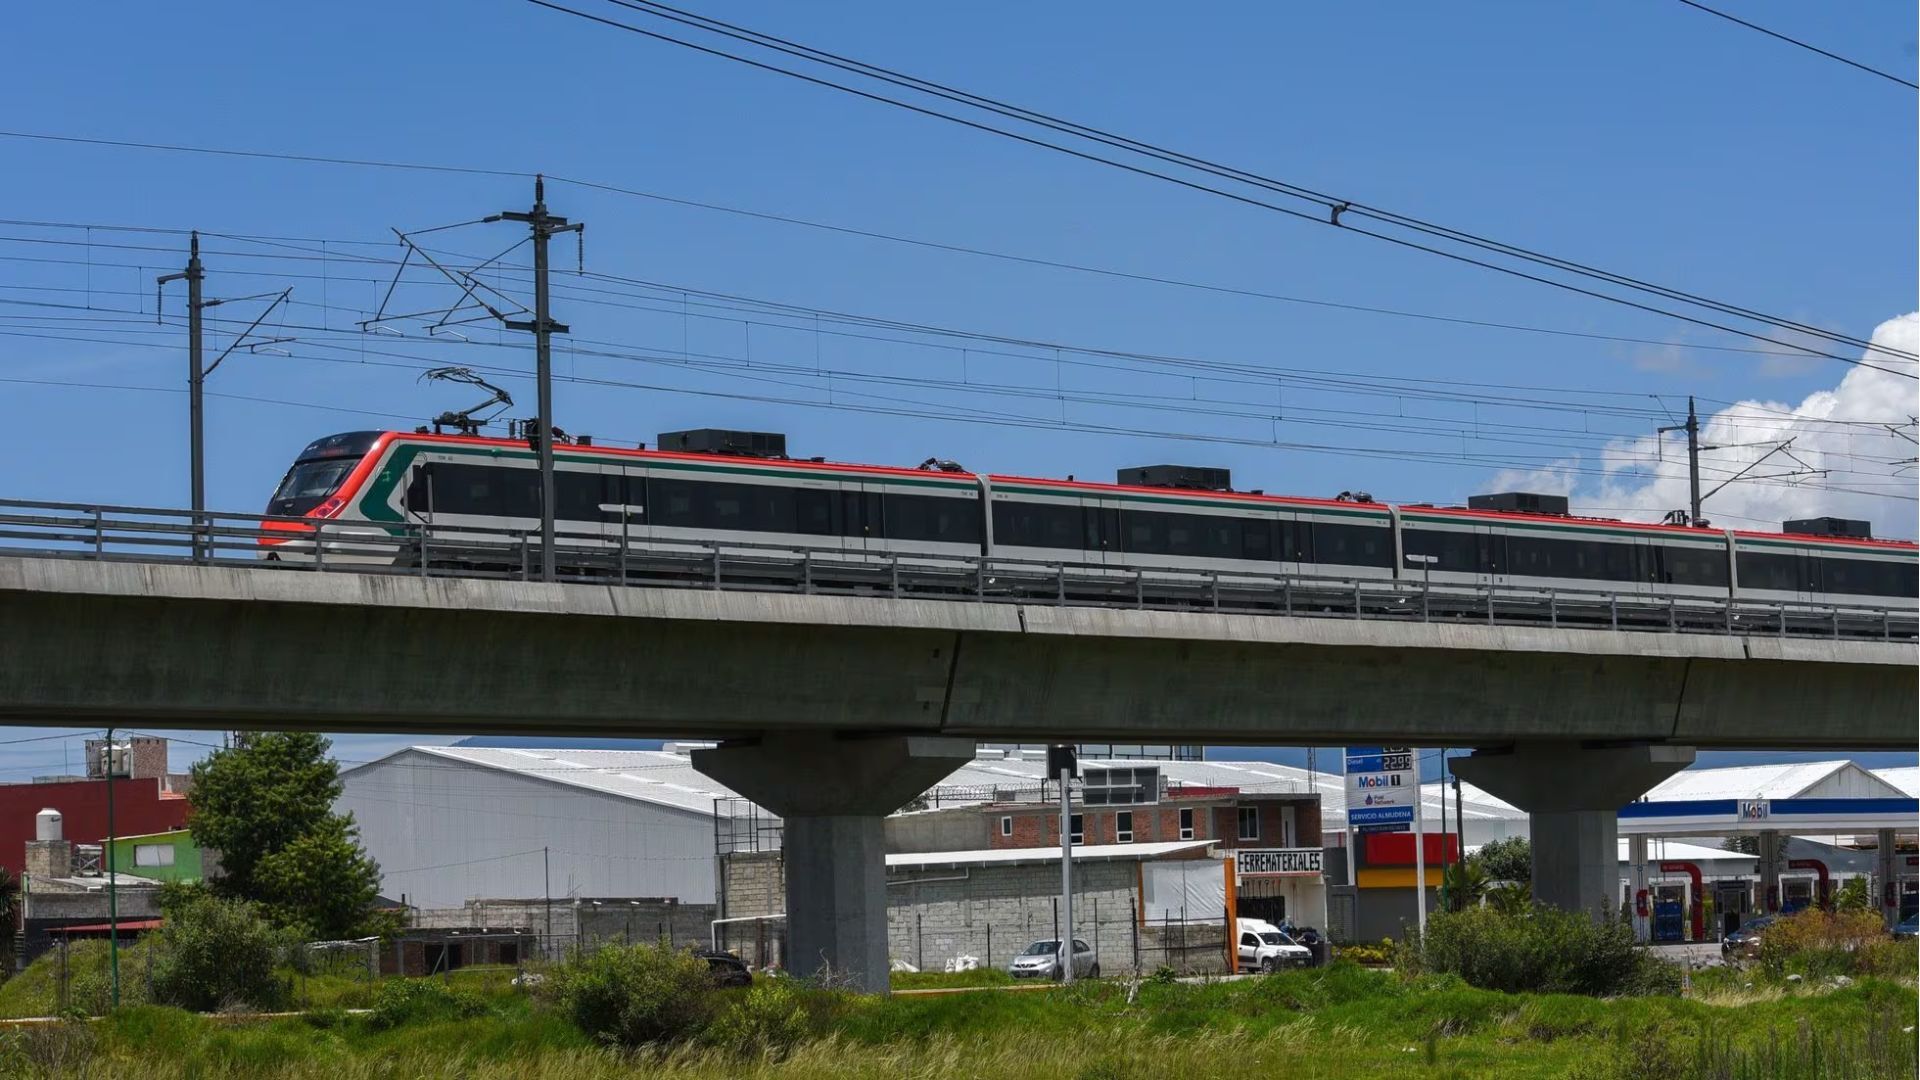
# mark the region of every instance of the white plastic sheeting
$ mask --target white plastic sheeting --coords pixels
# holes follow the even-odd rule
[[[1175,922],[1220,923],[1227,907],[1224,861],[1210,858],[1151,861],[1142,864],[1143,913],[1147,925]]]

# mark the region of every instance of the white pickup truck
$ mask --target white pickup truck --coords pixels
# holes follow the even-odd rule
[[[1261,920],[1244,918],[1238,920],[1238,954],[1239,966],[1242,971],[1270,972],[1283,967],[1311,965],[1313,958],[1311,950],[1295,941],[1273,924]]]

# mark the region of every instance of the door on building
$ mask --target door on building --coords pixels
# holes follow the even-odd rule
[[[1328,931],[1327,936],[1330,940],[1342,942],[1351,942],[1355,940],[1356,930],[1355,912],[1356,898],[1351,890],[1336,893],[1330,890],[1328,898]]]
[[[1286,921],[1286,897],[1277,895],[1271,896],[1249,896],[1241,895],[1236,898],[1236,914],[1238,918],[1247,918],[1260,920],[1279,925]]]
[[[1717,915],[1723,937],[1734,932],[1750,915],[1751,892],[1746,881],[1724,881],[1716,883],[1714,893],[1714,910]]]

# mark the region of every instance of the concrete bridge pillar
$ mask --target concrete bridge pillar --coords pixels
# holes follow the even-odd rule
[[[1482,751],[1452,761],[1456,775],[1529,813],[1534,895],[1537,901],[1559,908],[1617,915],[1619,886],[1617,816],[1619,809],[1694,760],[1694,748],[1662,745],[1590,746],[1581,744],[1540,742]]]
[[[1781,911],[1785,901],[1781,886],[1780,875],[1783,868],[1783,851],[1778,831],[1764,830],[1757,834],[1756,845],[1758,856],[1756,867],[1760,883],[1763,914],[1775,914]]]
[[[771,735],[692,752],[693,767],[782,818],[789,971],[798,977],[825,974],[863,991],[885,993],[890,988],[883,819],[974,758],[973,740],[937,736]]]

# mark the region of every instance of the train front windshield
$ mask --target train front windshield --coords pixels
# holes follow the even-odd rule
[[[359,431],[327,436],[310,443],[303,449],[270,498],[265,514],[279,516],[301,516],[316,508],[338,491],[356,465],[377,443],[383,433],[378,431]]]
[[[266,513],[272,515],[295,516],[304,514],[318,506],[338,489],[356,462],[352,459],[299,462],[290,469],[270,499]]]

